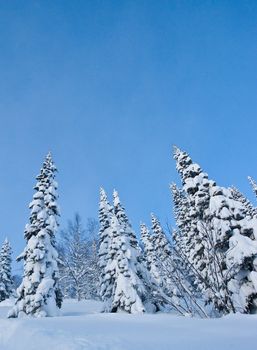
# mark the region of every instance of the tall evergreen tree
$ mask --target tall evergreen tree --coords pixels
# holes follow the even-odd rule
[[[144,263],[141,250],[138,244],[136,236],[128,219],[125,210],[121,204],[117,191],[114,191],[114,208],[110,210],[108,215],[102,215],[106,210],[101,210],[100,221],[100,230],[102,243],[100,245],[99,256],[102,261],[101,265],[102,269],[101,276],[101,281],[102,289],[105,293],[101,294],[105,303],[105,311],[116,312],[121,310],[130,313],[141,313],[147,311],[154,311],[158,308],[158,304],[160,297],[157,292],[153,293],[152,279]],[[99,205],[101,209],[107,205],[102,205]]]
[[[141,251],[138,244],[136,236],[128,219],[125,210],[121,204],[117,191],[114,191],[113,195],[114,201],[114,214],[111,221],[112,240],[110,250],[108,256],[108,263],[106,268],[106,272],[115,278],[111,311],[114,312],[121,310],[131,313],[140,313],[145,312],[146,305],[149,300],[150,282],[147,275],[147,271],[142,263]]]
[[[10,244],[7,238],[6,238],[2,246],[0,253],[0,302],[4,300],[9,298],[13,293],[13,283],[11,269],[11,261],[12,263],[11,254],[12,252]]]
[[[189,259],[191,257],[190,252],[190,247],[188,244],[192,239],[189,199],[186,193],[174,183],[170,187],[172,193],[174,209],[174,215],[176,222],[176,229],[174,229],[172,233],[173,243],[172,249],[173,257],[173,277],[175,280],[175,284],[180,292],[182,301],[189,314],[194,315],[198,315],[201,317],[207,317],[207,313],[201,304],[201,297],[198,290],[198,286],[199,276]]]
[[[215,185],[214,181],[209,180],[207,174],[203,172],[199,165],[193,162],[187,153],[182,151],[176,147],[174,147],[174,157],[176,161],[176,167],[181,177],[183,188],[183,190],[187,197],[189,211],[187,212],[185,221],[180,221],[179,225],[188,225],[187,233],[183,232],[183,237],[186,242],[181,243],[185,248],[186,255],[189,262],[195,270],[195,280],[199,289],[203,294],[208,302],[210,302],[211,295],[210,286],[208,281],[209,255],[209,251],[207,242],[209,241],[208,232],[202,228],[205,221],[205,215],[208,208],[210,196],[209,193],[209,188]]]
[[[57,183],[55,180],[56,167],[53,162],[50,152],[46,158],[41,169],[40,173],[37,177],[37,183],[35,187],[36,192],[30,205],[31,213],[29,222],[26,226],[24,236],[27,243],[26,247],[23,252],[16,260],[24,260],[24,273],[22,282],[20,286],[17,290],[18,297],[15,305],[9,313],[8,317],[21,317],[24,315],[30,315],[36,317],[53,316],[57,314],[58,310],[61,306],[62,296],[58,284],[59,274],[57,262],[58,262],[58,254],[55,248],[55,236],[58,226],[57,218],[59,215],[59,211],[57,203]]]
[[[113,296],[111,308],[111,312],[115,312],[122,310],[131,313],[141,313],[145,311],[144,303],[147,293],[144,284],[142,280],[141,267],[139,259],[139,252],[137,248],[131,246],[130,242],[130,238],[122,228],[116,216],[114,215],[111,222],[111,227],[113,235],[113,240],[110,249],[109,257],[106,272],[114,276],[115,280],[113,292]]]
[[[190,214],[193,213],[191,227],[194,233],[194,240],[193,251],[195,246],[199,260],[204,260],[204,268],[205,274],[202,274],[202,270],[197,268],[198,265],[193,257],[192,262],[196,271],[200,271],[207,298],[211,299],[217,309],[223,313],[226,313],[231,311],[250,312],[255,308],[256,300],[256,295],[254,279],[255,272],[254,261],[256,257],[256,234],[253,222],[248,216],[245,208],[240,201],[234,200],[231,190],[216,186],[215,182],[208,179],[208,175],[202,171],[198,165],[192,162],[191,158],[185,153],[175,147],[175,158],[177,162],[177,168],[182,178],[183,188],[188,196],[190,204]]]

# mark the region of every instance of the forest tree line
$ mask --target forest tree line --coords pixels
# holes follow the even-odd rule
[[[22,280],[15,292],[11,270],[11,248],[8,240],[4,241],[0,254],[0,302],[14,295],[16,301],[8,316],[17,318],[27,314],[39,317],[56,315],[61,307],[63,298],[92,299],[101,299],[103,303],[103,312],[113,312],[124,311],[130,313],[155,312],[175,312],[179,314],[204,317],[217,317],[231,313],[256,313],[257,307],[257,208],[235,187],[226,188],[217,185],[186,152],[174,147],[173,154],[178,172],[181,178],[181,185],[171,184],[170,189],[173,201],[173,211],[177,227],[171,230],[165,230],[155,214],[151,214],[151,228],[141,222],[139,235],[135,234],[117,191],[113,191],[113,200],[110,202],[104,189],[100,188],[99,220],[88,219],[85,228],[79,213],[68,224],[67,228],[60,231],[58,223],[59,214],[57,184],[55,177],[56,169],[51,154],[47,155],[37,180],[32,201],[29,206],[31,213],[24,234],[27,246],[17,260],[23,260],[24,270]],[[248,179],[257,197],[257,185],[253,179]]]

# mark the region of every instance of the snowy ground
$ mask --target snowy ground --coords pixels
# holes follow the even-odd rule
[[[13,319],[9,320],[5,318],[7,312],[10,307],[8,302],[0,303],[0,350],[7,350],[97,350],[135,350],[139,349],[150,350],[189,350],[193,349],[200,350],[229,350],[256,349],[257,339],[257,316],[237,315],[225,317],[221,319],[203,320],[180,317],[169,314],[142,315],[112,314],[103,314],[99,313],[101,306],[100,302],[88,301],[76,302],[68,299],[63,305],[62,316],[53,318],[33,319]]]

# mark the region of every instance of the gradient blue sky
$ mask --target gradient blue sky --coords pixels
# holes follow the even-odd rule
[[[136,231],[140,220],[149,221],[149,212],[154,211],[164,222],[171,221],[171,200],[168,183],[178,180],[170,149],[174,143],[184,149],[221,185],[235,185],[253,199],[246,177],[250,174],[257,179],[256,145],[257,123],[257,1],[150,1],[100,1],[96,0],[72,1],[0,1],[0,122],[0,158],[1,162],[0,181],[0,241],[7,235],[11,241],[15,256],[24,248],[23,231],[29,216],[28,204],[32,198],[34,182],[46,153],[51,150],[59,170],[58,179],[63,224],[78,210],[84,218],[97,215],[99,186],[103,186],[110,195],[114,186],[118,191]]]

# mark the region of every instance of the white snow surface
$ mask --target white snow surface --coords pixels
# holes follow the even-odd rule
[[[148,314],[132,315],[123,313],[115,314],[101,313],[102,303],[88,300],[78,302],[73,300],[65,300],[62,310],[62,316],[41,318],[6,319],[6,315],[12,304],[11,300],[0,303],[0,350],[7,350],[100,350],[183,350],[230,350],[255,349],[257,342],[257,315],[245,315],[239,314],[227,316],[220,319],[201,319],[178,316],[171,314]]]

